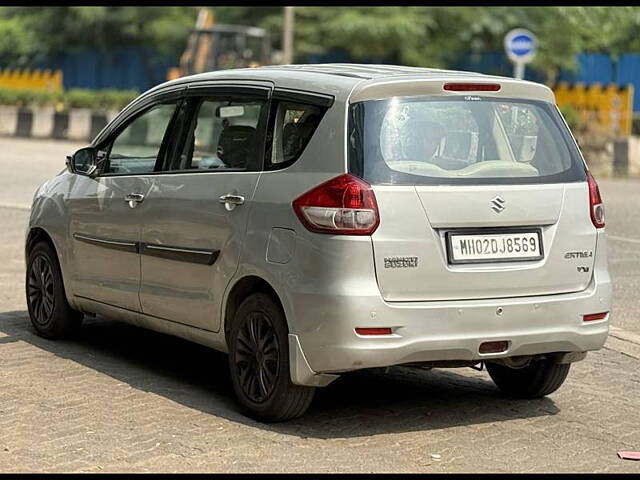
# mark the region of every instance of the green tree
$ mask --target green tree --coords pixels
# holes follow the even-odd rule
[[[122,46],[136,45],[157,47],[162,53],[172,53],[178,55],[183,50],[189,30],[193,25],[198,10],[194,7],[67,7],[0,7],[0,29],[15,24],[19,26],[18,31],[14,28],[12,37],[19,39],[26,36],[30,41],[20,40],[26,44],[23,54],[35,60],[60,53],[68,49],[91,47],[105,49]]]
[[[0,66],[24,67],[29,65],[33,58],[33,54],[36,50],[37,46],[37,39],[35,35],[27,29],[24,21],[20,18],[10,18],[6,19],[0,19]]]
[[[640,51],[640,38],[635,34],[640,28],[640,7],[428,7],[357,7],[297,7],[295,25],[295,61],[302,62],[311,54],[324,54],[337,50],[344,50],[356,61],[387,61],[417,66],[450,67],[465,53],[503,52],[503,35],[512,28],[523,27],[532,30],[539,38],[539,48],[532,67],[544,73],[549,84],[554,83],[560,70],[576,68],[575,55],[584,51],[606,52],[615,55],[629,51]],[[198,7],[65,7],[0,7],[0,65],[25,65],[70,49],[91,47],[107,49],[118,46],[141,45],[158,49],[162,55],[172,55],[177,61],[186,45],[188,34],[196,20]],[[262,26],[269,31],[274,49],[281,49],[283,8],[246,6],[212,7],[216,23]]]

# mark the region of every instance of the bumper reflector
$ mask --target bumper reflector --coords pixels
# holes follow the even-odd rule
[[[357,334],[362,335],[392,335],[392,329],[387,327],[372,327],[370,328],[356,327],[355,330]]]
[[[589,314],[583,315],[583,321],[585,322],[601,320],[605,318],[607,316],[608,312],[603,312],[599,313]]]
[[[494,353],[498,353],[506,351],[508,348],[508,341],[493,341],[491,342],[485,342],[480,345],[479,349],[479,353],[483,354]]]

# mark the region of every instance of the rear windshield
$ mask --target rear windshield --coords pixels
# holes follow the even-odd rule
[[[475,96],[453,97],[430,96],[426,97],[399,97],[355,103],[350,106],[349,159],[350,171],[371,183],[401,185],[444,184],[547,183],[581,181],[585,179],[585,168],[575,144],[555,107],[545,102]]]

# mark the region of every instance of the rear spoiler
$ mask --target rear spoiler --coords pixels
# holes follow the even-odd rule
[[[544,101],[555,104],[555,97],[553,91],[548,86],[531,82],[499,77],[462,77],[443,76],[435,78],[399,78],[379,80],[370,80],[362,82],[356,86],[350,96],[349,102],[354,103],[369,100],[376,100],[398,96],[418,96],[425,95],[460,96],[479,95],[492,97],[515,98]],[[462,89],[445,89],[445,85],[460,85],[464,84],[475,85],[500,85],[499,89],[494,91],[483,89],[477,91]]]

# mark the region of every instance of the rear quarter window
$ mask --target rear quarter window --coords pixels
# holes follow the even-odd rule
[[[266,154],[266,169],[279,169],[290,165],[296,161],[300,156],[316,130],[326,110],[324,107],[295,102],[280,101],[275,105],[270,123],[270,129],[268,147]]]

